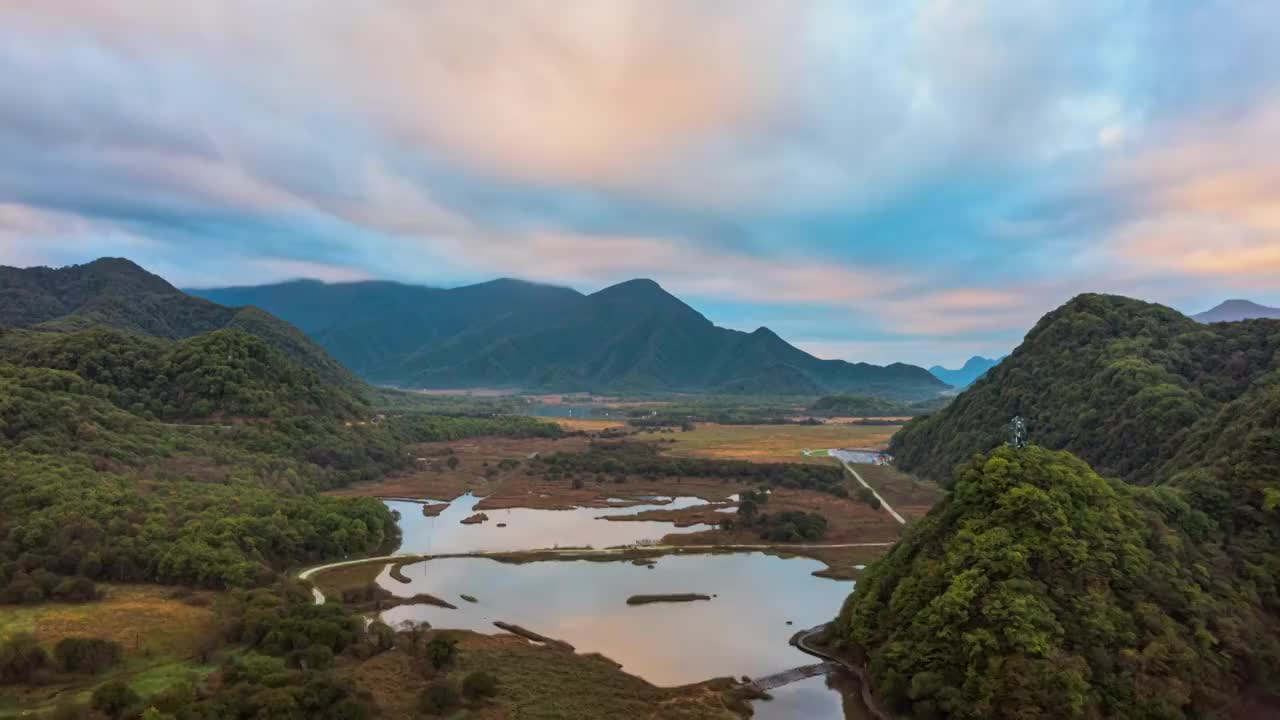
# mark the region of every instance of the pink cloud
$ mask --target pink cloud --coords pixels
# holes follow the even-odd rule
[[[1108,247],[1121,263],[1145,265],[1159,271],[1214,279],[1239,286],[1280,288],[1280,162],[1272,150],[1280,145],[1280,102],[1271,102],[1234,116],[1209,118],[1176,128],[1119,163],[1107,176],[1102,186],[1131,210],[1131,217],[1112,231]]]

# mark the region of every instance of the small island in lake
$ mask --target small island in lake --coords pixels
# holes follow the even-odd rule
[[[642,595],[634,595],[628,598],[627,605],[642,605],[654,603],[675,602],[709,601],[712,597],[704,594],[688,593],[682,594],[664,594]]]

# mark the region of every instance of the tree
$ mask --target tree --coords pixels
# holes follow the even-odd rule
[[[394,630],[386,624],[380,621],[375,621],[369,624],[367,632],[371,646],[375,654],[389,650],[394,646],[395,638]]]
[[[438,670],[448,666],[457,658],[457,641],[447,637],[436,637],[427,643],[427,655],[433,667]]]

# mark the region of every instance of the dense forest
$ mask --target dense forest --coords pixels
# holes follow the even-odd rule
[[[376,500],[324,498],[319,491],[374,478],[410,465],[407,444],[491,434],[525,437],[562,435],[560,427],[524,417],[443,417],[424,413],[429,400],[405,397],[384,413],[368,400],[387,396],[291,357],[288,345],[236,327],[236,317],[266,316],[258,323],[287,340],[298,332],[260,311],[227,315],[207,301],[163,303],[176,290],[130,265],[104,261],[84,268],[19,274],[38,287],[8,287],[8,296],[19,298],[6,312],[27,323],[71,309],[76,323],[34,323],[36,329],[0,328],[0,602],[26,603],[49,599],[89,600],[98,581],[149,581],[219,588],[261,586],[292,565],[388,550],[399,538],[392,514]],[[129,289],[142,293],[136,307],[115,295]],[[76,329],[84,319],[102,319],[110,325]],[[212,330],[188,335],[184,331],[203,326]],[[162,333],[153,337],[120,326]]]
[[[1197,462],[1182,449],[1189,438],[1216,433],[1224,406],[1248,395],[1257,401],[1280,366],[1280,321],[1260,320],[1203,325],[1163,306],[1115,296],[1081,295],[1041,319],[1018,349],[948,405],[932,415],[912,421],[893,440],[891,450],[904,470],[946,482],[956,466],[1006,440],[1005,426],[1014,415],[1025,417],[1033,442],[1078,454],[1103,474],[1138,483],[1152,483]]]
[[[316,606],[307,586],[288,579],[291,571],[304,564],[391,551],[400,539],[395,516],[377,499],[327,497],[319,491],[381,476],[412,464],[409,444],[493,434],[523,437],[563,435],[559,426],[523,417],[438,416],[430,398],[364,387],[291,327],[254,308],[236,311],[189,298],[126,262],[106,261],[89,266],[0,277],[0,294],[11,301],[0,320],[28,327],[0,327],[0,605],[100,601],[105,583],[158,583],[181,586],[173,596],[210,589],[219,622],[192,661],[220,660],[215,682],[179,681],[143,699],[120,671],[126,667],[120,642],[93,637],[67,637],[47,649],[28,633],[8,632],[0,642],[0,685],[75,685],[96,674],[108,678],[82,697],[60,703],[51,716],[201,720],[217,718],[322,718],[356,720],[377,715],[371,699],[331,672],[337,655],[363,659],[384,652],[397,641],[390,627],[361,618],[334,604]]]
[[[862,579],[840,619],[841,640],[866,654],[875,685],[893,707],[912,717],[1206,717],[1220,710],[1243,687],[1279,692],[1280,656],[1276,621],[1280,604],[1280,322],[1261,320],[1203,326],[1161,306],[1115,297],[1084,294],[1042,319],[1013,354],[935,415],[912,421],[891,442],[900,467],[950,484],[952,494]],[[1033,444],[1062,451],[1001,449],[982,457],[1006,438],[1005,425],[1014,414],[1026,417]]]
[[[123,258],[103,258],[87,264],[54,269],[43,267],[22,269],[0,266],[0,327],[30,328],[48,332],[75,332],[96,328],[110,328],[138,335],[168,339],[182,339],[230,328],[254,335],[331,384],[359,387],[351,374],[310,338],[281,319],[255,307],[231,308],[183,293],[161,278]]]
[[[1267,566],[1242,567],[1230,556],[1232,540],[1209,514],[1193,506],[1182,491],[1168,487],[1143,488],[1103,479],[1074,455],[1033,447],[1023,450],[1004,448],[971,462],[957,474],[952,493],[866,573],[837,621],[841,641],[865,653],[875,689],[894,711],[911,718],[1179,718],[1204,717],[1231,701],[1242,684],[1280,678],[1280,642],[1263,628],[1274,627],[1276,555]]]

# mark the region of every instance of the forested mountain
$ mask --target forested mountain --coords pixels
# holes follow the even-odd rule
[[[839,640],[865,654],[875,686],[899,713],[914,718],[1067,717],[1201,718],[1217,716],[1244,688],[1280,693],[1280,353],[1280,321],[1260,320],[1204,325],[1162,306],[1114,296],[1082,295],[1042,318],[1016,351],[937,414],[910,422],[891,442],[900,468],[950,484],[952,494],[861,580],[839,621]],[[1014,414],[1027,418],[1032,444],[1083,457],[1099,471],[1067,453],[1003,448],[981,457],[1007,440],[1005,425]]]
[[[251,288],[189,291],[221,303],[257,305],[296,324],[357,373],[375,382],[422,387],[506,386],[563,391],[588,390],[670,390],[739,393],[809,394],[848,392],[898,399],[922,399],[935,396],[947,386],[919,367],[897,364],[886,367],[818,359],[790,345],[765,327],[749,333],[720,328],[650,280],[632,280],[587,296],[568,289],[501,279],[489,283],[448,290],[383,283],[324,284],[306,281]]]
[[[1146,488],[1103,479],[1072,454],[1033,447],[1022,450],[1003,448],[970,463],[957,473],[952,492],[886,556],[868,568],[836,623],[837,641],[864,655],[873,687],[898,718],[979,720],[1025,718],[1215,718],[1239,699],[1242,686],[1265,687],[1276,682],[1280,650],[1276,635],[1277,585],[1276,535],[1250,551],[1259,538],[1217,521],[1214,508],[1200,508],[1192,494],[1173,487]]]
[[[236,329],[257,336],[299,364],[317,372],[325,381],[348,384],[353,380],[351,374],[308,337],[282,320],[255,308],[232,308],[185,294],[161,278],[122,258],[103,258],[86,264],[61,268],[36,267],[23,269],[0,266],[0,327],[15,327],[57,332],[71,332],[97,327],[106,327],[159,338],[182,339],[222,329]]]
[[[929,372],[940,380],[956,388],[964,388],[971,384],[993,367],[998,364],[1001,360],[975,356],[965,362],[960,369],[949,369],[937,364],[929,368]]]
[[[1006,424],[1015,414],[1026,418],[1032,442],[1077,454],[1104,475],[1149,484],[1188,464],[1189,459],[1173,462],[1188,439],[1220,423],[1218,415],[1227,404],[1264,389],[1280,367],[1280,321],[1261,320],[1205,325],[1163,306],[1115,296],[1081,295],[1043,317],[1011,355],[938,413],[911,422],[893,440],[891,450],[904,470],[945,481],[957,465],[1004,442]]]
[[[330,672],[336,653],[362,658],[391,649],[395,633],[377,620],[371,623],[336,604],[316,605],[307,586],[292,579],[299,565],[393,550],[400,535],[392,511],[375,498],[331,498],[318,492],[406,468],[413,462],[409,443],[489,434],[559,436],[560,427],[524,417],[458,418],[423,415],[407,410],[371,420],[372,410],[350,383],[335,382],[290,356],[311,344],[297,330],[257,309],[238,311],[186,297],[127,263],[109,261],[66,271],[6,271],[6,321],[26,327],[0,327],[0,605],[88,603],[71,614],[111,627],[116,617],[93,603],[123,592],[120,583],[180,585],[179,589],[156,588],[174,604],[203,602],[214,616],[207,627],[175,628],[199,644],[193,657],[146,653],[145,665],[126,660],[118,636],[62,637],[51,649],[19,625],[0,634],[0,692],[6,708],[35,713],[31,689],[72,685],[55,709],[40,716],[173,718],[300,717],[345,720],[376,717],[375,705],[349,682]],[[156,664],[193,670],[148,693],[142,705],[133,689]],[[96,652],[92,673],[113,672],[105,681],[83,677],[79,657]],[[215,682],[198,682],[197,666],[220,663]],[[197,598],[196,587],[225,591]],[[145,628],[133,642],[150,641]]]
[[[1280,319],[1280,308],[1267,307],[1248,300],[1232,299],[1224,302],[1207,311],[1191,316],[1194,320],[1204,323],[1231,322],[1250,319]]]

